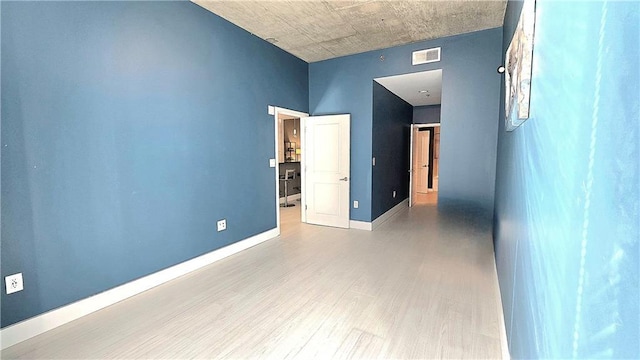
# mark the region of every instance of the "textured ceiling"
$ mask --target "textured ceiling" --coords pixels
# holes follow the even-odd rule
[[[344,1],[322,0],[293,1],[287,0],[220,0],[216,1],[202,0],[192,0],[197,4],[205,8],[261,38],[269,41],[288,52],[308,62],[312,62],[420,41],[465,33],[502,26],[506,4],[506,0],[494,1],[482,1],[386,0],[376,1],[366,0]]]

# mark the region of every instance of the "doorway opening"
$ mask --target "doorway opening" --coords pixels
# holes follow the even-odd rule
[[[440,124],[420,125],[413,124],[411,127],[411,165],[410,188],[410,206],[427,204],[432,205],[437,204],[438,193],[440,140]]]
[[[276,193],[276,214],[277,230],[280,234],[282,224],[287,227],[287,224],[304,222],[304,213],[301,209],[303,205],[301,197],[303,189],[304,175],[301,164],[304,143],[301,128],[301,119],[308,116],[308,114],[288,109],[275,107],[274,112],[275,127]]]
[[[442,93],[442,69],[432,70],[398,75],[374,79],[378,83],[413,107],[413,117],[404,123],[409,136],[404,135],[403,143],[408,152],[407,163],[404,173],[409,172],[408,182],[408,194],[410,207],[416,204],[437,204],[439,183],[440,153],[440,133]]]
[[[282,108],[274,107],[275,135],[275,155],[272,166],[276,168],[276,224],[278,234],[280,234],[282,224],[293,223],[304,223],[336,227],[349,228],[350,224],[349,213],[350,191],[350,115],[346,114],[329,115],[309,117],[308,114]]]

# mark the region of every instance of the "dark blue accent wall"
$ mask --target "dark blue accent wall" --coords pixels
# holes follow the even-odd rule
[[[308,67],[306,63],[189,2],[1,2],[2,179],[1,276],[22,272],[26,290],[7,296],[2,292],[2,327],[114,287],[275,227],[275,169],[269,167],[269,159],[274,157],[274,118],[266,113],[269,104],[308,112]],[[216,233],[216,219],[227,218],[228,230]]]
[[[441,105],[428,105],[426,106],[417,106],[413,108],[413,124],[429,124],[440,123],[441,113]]]
[[[374,51],[309,64],[309,100],[310,110],[313,115],[345,113],[351,113],[351,200],[359,200],[360,208],[351,210],[351,220],[370,221],[374,218],[372,212],[372,151],[377,147],[372,143],[373,121],[372,79],[380,77],[430,70],[443,69],[441,128],[441,164],[439,176],[439,207],[451,204],[470,206],[478,209],[490,219],[493,215],[497,137],[500,77],[495,70],[501,61],[502,39],[502,28],[498,28]],[[439,46],[443,49],[441,62],[411,66],[411,51]]]
[[[510,351],[513,358],[583,358],[640,359],[639,241],[640,237],[640,69],[640,2],[554,2],[538,1],[534,56],[530,118],[513,132],[504,132],[504,100],[501,105],[496,192],[494,234],[497,266]],[[523,4],[509,1],[506,12],[503,51],[509,46]]]
[[[412,120],[413,106],[388,90],[380,84],[374,81],[373,88],[373,142],[373,155],[376,159],[376,164],[372,170],[372,221],[377,218],[409,196],[409,147],[410,127]],[[395,189],[396,197],[392,197]]]

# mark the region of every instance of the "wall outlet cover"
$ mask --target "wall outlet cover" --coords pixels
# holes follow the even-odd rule
[[[354,200],[353,203],[353,208],[356,208],[356,210],[359,206],[359,202],[356,200]]]
[[[396,191],[394,190],[392,194],[393,198],[396,198]]]
[[[227,227],[226,220],[227,219],[223,219],[218,221],[217,222],[217,230],[218,232],[226,230],[226,225]]]
[[[23,290],[23,280],[22,273],[18,273],[16,274],[10,275],[5,277],[6,292],[7,294],[11,294]]]
[[[275,168],[276,164],[276,160],[272,158],[273,159],[269,159],[269,165],[271,168]]]

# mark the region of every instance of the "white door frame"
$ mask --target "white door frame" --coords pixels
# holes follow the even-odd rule
[[[289,109],[278,107],[274,107],[274,137],[275,151],[274,158],[276,162],[275,171],[275,199],[277,234],[280,235],[281,228],[280,219],[281,219],[279,197],[279,152],[283,146],[279,140],[279,115],[284,115],[301,118],[310,116],[309,114]],[[304,184],[305,178],[302,159],[304,159],[304,147],[305,145],[303,141],[300,145],[302,155],[301,164],[301,183]],[[301,207],[304,208],[305,204],[304,185],[301,185]],[[301,221],[306,222],[305,212],[301,210]]]
[[[413,179],[414,175],[413,162],[414,147],[413,130],[417,128],[417,129],[424,128],[433,128],[442,126],[440,123],[434,123],[432,124],[411,124],[410,133],[410,141],[409,145],[410,149],[410,164],[409,162],[410,167],[409,171],[410,175],[409,184],[409,207],[412,207],[412,196],[414,184],[414,180]]]

